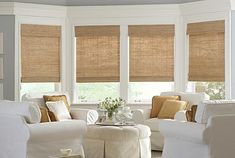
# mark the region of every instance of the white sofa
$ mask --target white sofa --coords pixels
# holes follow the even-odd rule
[[[88,109],[76,108],[71,107],[70,110],[70,112],[72,119],[84,120],[88,124],[94,124],[98,119],[98,112],[95,110]],[[43,95],[50,95],[48,96],[57,95],[66,95],[67,100],[70,105],[70,98],[68,93],[66,92],[34,92],[32,93],[27,93],[22,96],[22,101],[33,102],[38,106],[41,107],[41,106],[45,106],[45,102],[43,98]]]
[[[41,114],[38,106],[31,104],[33,103],[25,102],[0,101],[0,124],[1,128],[0,143],[0,158],[46,158],[49,156],[56,155],[60,154],[60,149],[66,148],[70,148],[74,151],[72,152],[84,155],[82,144],[82,139],[85,134],[87,129],[85,121],[79,120],[57,122],[39,123],[41,118]]]
[[[164,139],[163,135],[160,133],[159,128],[159,121],[161,121],[160,119],[156,118],[150,118],[151,108],[147,109],[137,109],[133,110],[133,118],[134,122],[141,124],[143,124],[149,126],[151,130],[151,137],[150,135],[151,142],[151,146],[152,150],[157,150],[161,151],[163,149]],[[196,105],[200,103],[201,101],[205,100],[209,100],[209,96],[207,94],[203,93],[193,93],[173,92],[164,92],[160,94],[162,95],[160,96],[170,96],[179,95],[183,101],[188,101],[189,103],[189,105]],[[181,111],[177,113],[176,112],[175,119],[183,121],[186,121],[186,118],[185,111]]]
[[[235,139],[234,135],[235,131],[235,101],[205,101],[199,105],[196,114],[196,119],[197,123],[177,121],[178,120],[161,120],[159,127],[165,138],[165,143],[163,153],[163,158],[222,158],[233,158],[235,155]]]

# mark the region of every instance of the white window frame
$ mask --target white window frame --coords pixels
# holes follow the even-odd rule
[[[193,16],[189,16],[184,18],[184,23],[186,28],[188,23],[192,23],[208,21],[225,20],[225,82],[225,99],[231,99],[231,52],[231,44],[230,37],[231,27],[230,20],[229,20],[231,15],[229,13],[223,12],[225,13],[215,13],[211,15],[209,14],[199,15]],[[186,70],[185,76],[186,80],[186,87],[185,91],[189,90],[188,89],[189,81],[188,82],[189,64],[189,35],[186,34],[186,29],[185,30],[186,39],[185,44],[185,48],[186,56],[185,54]]]
[[[66,32],[65,21],[61,19],[57,18],[38,17],[34,17],[16,16],[16,26],[15,24],[16,35],[15,39],[16,45],[15,70],[15,74],[16,78],[15,83],[16,90],[15,91],[15,100],[21,100],[20,95],[21,97],[21,24],[26,24],[45,25],[57,25],[61,26],[61,41],[60,64],[60,76],[61,80],[59,83],[55,83],[55,91],[62,91],[66,90],[66,80],[67,82],[66,74],[67,70],[66,65],[67,56],[66,58]]]

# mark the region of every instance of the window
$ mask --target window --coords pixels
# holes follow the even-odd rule
[[[119,68],[120,62],[119,56],[120,52],[120,26],[75,26],[76,42],[76,78],[77,84],[76,88],[77,96],[77,100],[80,102],[96,102],[103,99],[107,97],[119,97],[119,84],[120,72]]]
[[[21,83],[21,98],[23,94],[33,92],[52,92],[56,90],[57,88],[56,89],[56,84],[52,83]]]
[[[188,87],[188,91],[205,92],[210,95],[211,99],[225,99],[225,88],[224,84],[225,72],[224,37],[224,21],[209,21],[211,22],[192,23],[188,25],[187,32],[189,36],[189,73],[188,80],[190,81]]]
[[[130,82],[129,87],[129,102],[133,103],[144,102],[150,102],[153,96],[158,95],[163,91],[172,91],[174,88],[174,83],[172,82]]]
[[[100,83],[96,82],[98,83],[78,83],[76,86],[77,96],[78,102],[86,103],[87,102],[95,102],[104,100],[107,97],[118,98],[119,96],[119,83],[117,82],[104,82]]]
[[[60,83],[60,43],[61,27],[59,26],[35,25],[27,24],[22,24],[21,27],[21,86],[21,95],[27,92],[37,91],[55,91],[55,83]]]
[[[173,90],[174,82],[174,25],[132,25],[128,27],[129,37],[130,68],[129,99],[130,102],[150,102],[154,95],[159,95],[163,91]]]
[[[225,99],[225,86],[224,82],[189,82],[188,87],[188,91],[191,92],[203,92],[207,93],[210,97],[211,100]]]

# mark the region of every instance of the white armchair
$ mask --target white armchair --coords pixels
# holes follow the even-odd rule
[[[143,124],[149,126],[151,130],[151,137],[150,135],[151,142],[151,146],[152,150],[159,150],[161,151],[163,149],[164,139],[163,135],[160,133],[159,128],[159,123],[161,120],[162,119],[154,118],[150,118],[151,109],[135,109],[137,110],[133,110],[133,121],[139,124]],[[200,103],[201,101],[205,100],[209,100],[209,96],[204,93],[192,93],[174,92],[165,92],[161,93],[161,96],[170,96],[179,95],[181,98],[181,100],[189,102],[189,105],[196,105]],[[187,121],[185,113],[187,111],[180,111],[176,113],[175,118],[177,120],[182,121]]]
[[[98,112],[95,110],[88,109],[76,108],[71,107],[70,112],[72,119],[83,120],[89,124],[94,124],[98,119]],[[27,93],[22,96],[22,101],[33,102],[40,107],[43,106],[45,106],[45,102],[43,98],[43,95],[66,95],[67,100],[70,105],[70,98],[68,93],[66,92],[48,92],[44,93],[40,92],[35,92],[37,93]]]
[[[1,128],[0,143],[0,158],[45,158],[49,156],[56,155],[60,154],[60,149],[67,148],[72,148],[73,152],[79,154],[84,155],[82,144],[82,139],[86,132],[86,125],[85,121],[79,120],[57,122],[39,123],[41,118],[41,114],[38,106],[31,104],[33,103],[25,102],[0,101],[0,124]]]
[[[235,128],[234,124],[235,120],[235,101],[205,101],[199,105],[196,114],[196,119],[197,123],[177,121],[178,120],[162,120],[159,125],[160,132],[164,135],[165,139],[163,153],[162,157],[165,158],[226,158],[230,158],[234,157],[235,153],[234,147],[235,145],[235,136],[234,138]]]
[[[14,115],[4,114],[0,113],[0,124],[1,128],[0,141],[0,157],[3,158],[26,158],[27,148],[27,142],[29,138],[30,134],[29,133],[28,127],[25,122],[25,119],[18,115]],[[0,108],[1,110],[1,106]]]

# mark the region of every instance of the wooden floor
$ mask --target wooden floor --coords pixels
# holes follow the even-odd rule
[[[152,151],[152,158],[161,158],[162,153],[160,152]]]

